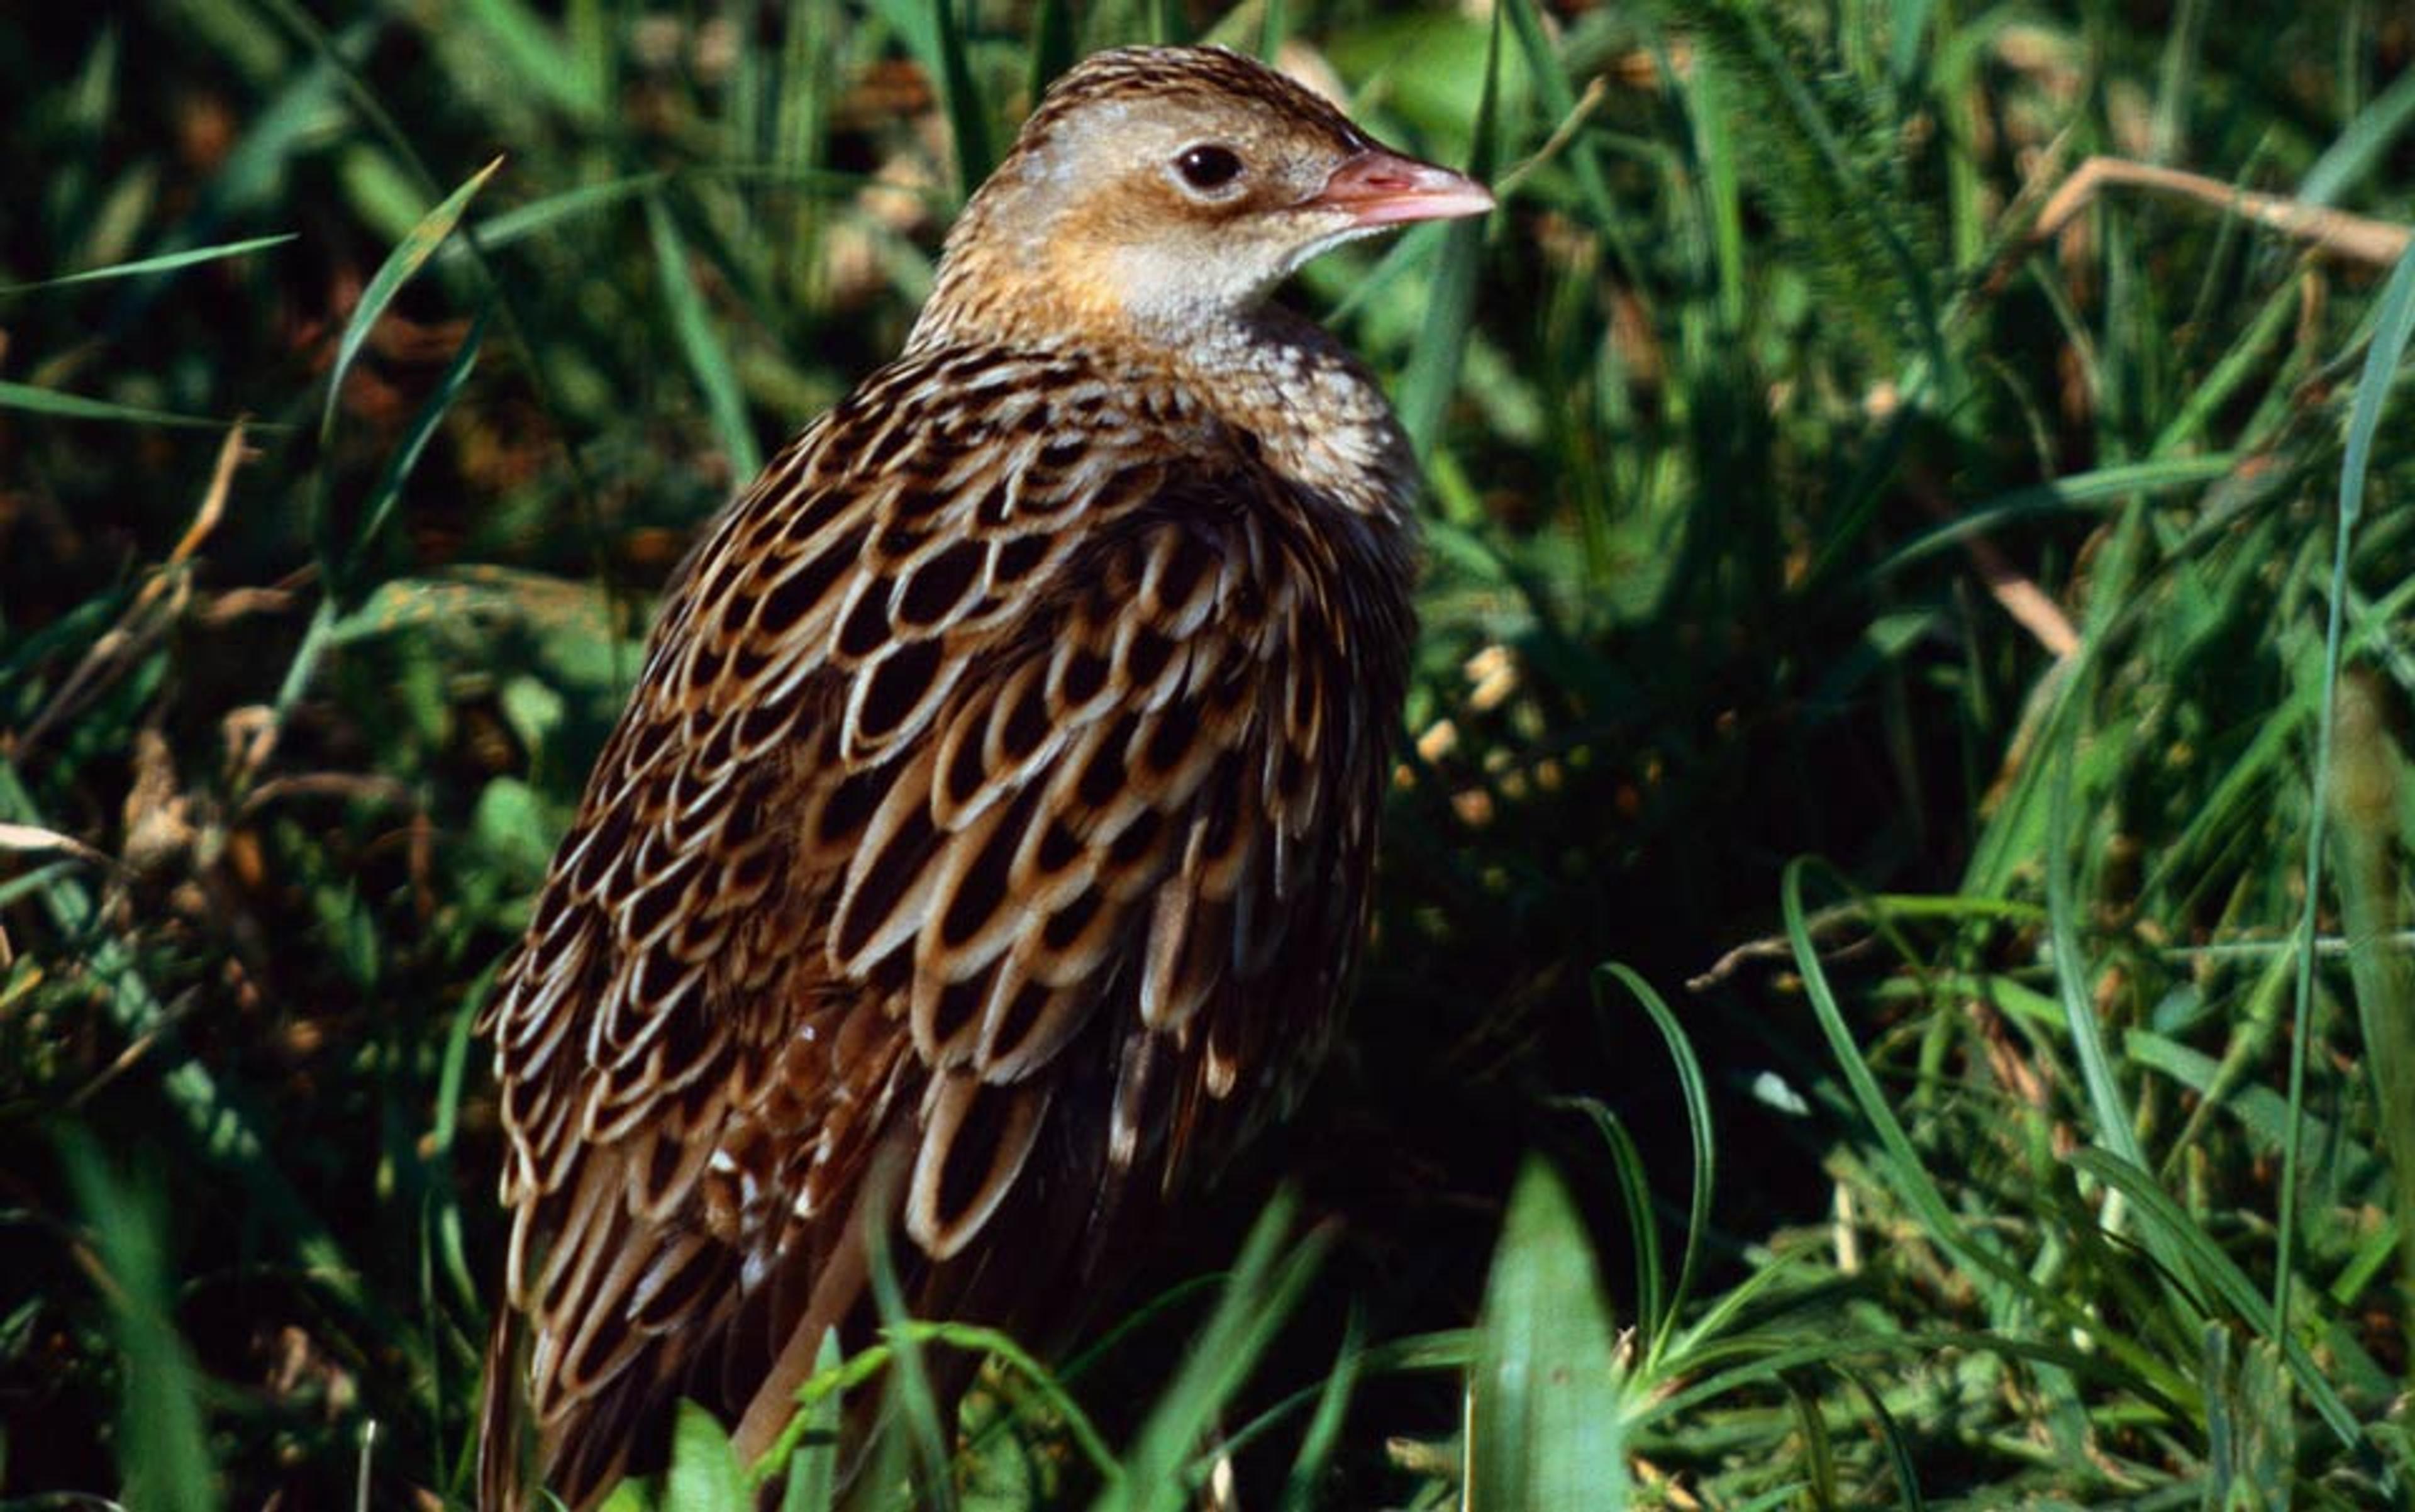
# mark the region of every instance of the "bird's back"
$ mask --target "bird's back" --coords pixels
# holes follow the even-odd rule
[[[1061,350],[928,345],[879,373],[801,438],[707,532],[667,597],[638,688],[600,762],[492,1009],[513,1220],[509,1295],[488,1384],[486,1505],[518,1506],[528,1440],[539,1477],[576,1508],[592,1504],[687,1395],[733,1416],[794,1373],[794,1336],[863,1324],[861,1248],[867,1224],[893,1227],[916,1310],[1046,1329],[1070,1295],[1069,1273],[1272,1100],[1324,1034],[1361,929],[1375,819],[1410,635],[1406,457],[1379,398],[1322,337],[1286,328],[1236,382]]]

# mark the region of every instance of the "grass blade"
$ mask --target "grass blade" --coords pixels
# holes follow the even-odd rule
[[[1613,963],[1600,969],[1620,983],[1644,1010],[1668,1048],[1683,1099],[1693,1163],[1689,1190],[1687,1236],[1676,1280],[1662,1315],[1642,1320],[1651,1331],[1649,1355],[1657,1360],[1669,1341],[1688,1301],[1710,1225],[1710,1211],[1717,1175],[1716,1145],[1707,1085],[1690,1040],[1667,1003],[1642,977],[1625,965]]]
[[[489,312],[482,311],[447,365],[436,386],[402,435],[366,498],[361,522],[355,532],[347,560],[347,577],[357,573],[367,553],[398,505],[402,487],[433,435],[466,386],[482,348]]]
[[[224,430],[230,423],[218,418],[180,414],[90,398],[14,382],[0,382],[0,409],[11,409],[60,418]]]
[[[736,479],[750,480],[762,470],[761,451],[747,415],[743,394],[732,361],[718,334],[696,277],[688,247],[660,194],[646,198],[647,221],[662,291],[682,354],[704,397],[713,427]]]
[[[1419,456],[1432,449],[1436,441],[1443,413],[1457,382],[1461,361],[1472,333],[1477,266],[1488,217],[1478,216],[1423,234],[1439,234],[1442,246],[1433,264],[1433,285],[1422,327],[1395,397],[1401,422]],[[1480,181],[1490,178],[1497,154],[1498,87],[1504,35],[1502,13],[1496,9],[1487,49],[1484,82],[1469,173]]]
[[[1363,1363],[1361,1349],[1363,1327],[1355,1308],[1346,1322],[1342,1347],[1318,1396],[1316,1407],[1286,1480],[1282,1506],[1284,1512],[1312,1512],[1316,1505],[1316,1489],[1338,1446],[1350,1399]]]
[[[118,1459],[126,1476],[125,1505],[173,1512],[211,1512],[221,1505],[206,1439],[198,1372],[172,1319],[169,1258],[164,1250],[165,1204],[160,1192],[131,1190],[109,1173],[90,1145],[70,1140],[60,1152],[92,1233],[115,1325],[124,1381]]]
[[[717,1419],[692,1401],[680,1401],[674,1422],[672,1451],[663,1506],[683,1512],[753,1512],[754,1504],[728,1435]]]
[[[322,442],[331,437],[346,377],[375,325],[403,286],[428,262],[459,225],[469,203],[503,165],[500,156],[471,177],[425,216],[388,255],[363,291],[339,337],[336,357],[330,368],[322,417]]]
[[[1199,1329],[1178,1374],[1166,1386],[1125,1461],[1125,1479],[1109,1487],[1095,1505],[1095,1512],[1173,1512],[1186,1505],[1198,1448],[1294,1308],[1331,1241],[1322,1230],[1285,1249],[1297,1205],[1286,1193],[1270,1202],[1253,1225],[1208,1321]]]
[[[0,285],[0,297],[87,283],[161,274],[205,262],[231,259],[298,240],[298,233],[289,232],[176,251],[136,261],[27,283]]]
[[[1520,1512],[1531,1508],[1623,1508],[1628,1497],[1623,1400],[1612,1322],[1584,1228],[1572,1200],[1546,1164],[1531,1159],[1518,1179],[1488,1287],[1467,1407],[1468,1503],[1469,1512]]]

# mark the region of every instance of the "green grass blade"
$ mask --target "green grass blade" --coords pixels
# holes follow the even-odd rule
[[[472,1278],[462,1237],[458,1183],[450,1179],[455,1139],[474,1036],[474,1026],[502,963],[497,960],[472,985],[456,1012],[444,1044],[432,1124],[428,1134],[428,1159],[441,1176],[431,1187],[429,1200],[436,1209],[428,1226],[446,1275],[455,1289],[455,1304],[473,1314],[483,1301],[483,1289]]]
[[[2415,73],[2402,74],[2331,142],[2300,181],[2295,198],[2310,205],[2334,204],[2342,194],[2363,181],[2382,161],[2415,122]]]
[[[434,390],[413,416],[366,498],[362,518],[351,545],[347,560],[347,578],[353,576],[399,502],[402,487],[444,416],[448,413],[467,385],[483,346],[489,312],[482,310],[440,377]]]
[[[1094,1421],[1067,1390],[1060,1379],[1007,1333],[992,1328],[963,1324],[917,1322],[911,1328],[917,1340],[995,1358],[1037,1390],[1047,1413],[1054,1415],[1102,1480],[1111,1484],[1120,1477],[1120,1466]]]
[[[1252,1229],[1210,1317],[1196,1335],[1179,1371],[1167,1385],[1125,1460],[1125,1480],[1107,1488],[1095,1505],[1096,1512],[1176,1512],[1187,1505],[1198,1448],[1294,1308],[1329,1245],[1329,1235],[1319,1230],[1286,1250],[1285,1239],[1296,1211],[1296,1201],[1284,1193],[1269,1203]]]
[[[938,84],[943,112],[952,129],[959,194],[968,195],[987,175],[998,160],[989,112],[971,71],[966,36],[968,21],[952,0],[875,0],[875,9],[904,39],[931,78]]]
[[[427,214],[387,256],[363,290],[339,336],[335,361],[331,364],[322,415],[322,441],[332,435],[344,382],[370,333],[401,288],[423,268],[458,226],[472,200],[501,169],[504,160],[500,156],[467,180]]]
[[[1397,412],[1417,454],[1431,450],[1437,440],[1444,411],[1457,383],[1462,360],[1472,333],[1477,268],[1487,217],[1477,217],[1438,229],[1442,246],[1433,266],[1433,283],[1421,330],[1395,395]],[[1483,88],[1475,134],[1470,174],[1479,180],[1490,178],[1497,157],[1498,90],[1504,37],[1503,12],[1496,9],[1488,42]]]
[[[692,1401],[679,1402],[674,1422],[671,1459],[663,1505],[683,1512],[753,1512],[754,1504],[727,1432],[716,1418]]]
[[[1867,571],[1869,581],[1883,579],[1912,564],[1973,539],[1994,534],[2026,520],[2069,511],[2114,507],[2137,497],[2198,488],[2231,473],[2243,459],[2228,453],[2202,457],[2180,457],[2102,468],[2009,492],[1958,512],[1954,520],[1920,532]]]
[[[1282,1506],[1284,1512],[1312,1512],[1318,1505],[1316,1492],[1338,1449],[1349,1402],[1363,1362],[1361,1352],[1363,1326],[1355,1308],[1346,1321],[1342,1344],[1318,1395],[1316,1407],[1286,1479]]]
[[[1891,0],[1889,7],[1888,35],[1889,38],[1888,73],[1898,90],[1907,94],[1915,88],[1921,74],[1929,25],[1937,8],[1937,0]]]
[[[1049,83],[1076,62],[1079,44],[1078,30],[1071,0],[1042,0],[1032,22],[1032,38],[1028,94],[1030,99],[1037,102]]]
[[[2406,943],[2398,937],[2404,896],[2399,860],[2408,838],[2402,821],[2408,773],[2407,758],[2390,731],[2389,694],[2376,676],[2352,673],[2341,681],[2334,727],[2332,790],[2342,918],[2368,1078],[2373,1088],[2380,1146],[2391,1169],[2396,1213],[2415,1216],[2415,983],[2410,983]],[[2401,1226],[2407,1235],[2401,1280],[2406,1295],[2415,1298],[2415,1225]]]
[[[737,480],[750,480],[761,471],[762,456],[747,414],[743,393],[733,363],[718,333],[697,279],[688,247],[659,193],[646,199],[647,222],[663,295],[681,351],[705,398],[714,430]]]
[[[1842,1076],[1854,1106],[1878,1141],[1898,1195],[1914,1211],[1933,1236],[1969,1253],[2007,1281],[2023,1280],[2008,1268],[1985,1236],[1966,1234],[1920,1160],[1889,1100],[1882,1093],[1843,1018],[1812,938],[1801,893],[1810,861],[1800,857],[1788,864],[1781,880],[1781,910],[1793,958],[1838,1073]]]
[[[462,13],[494,42],[494,62],[534,96],[548,100],[578,123],[593,125],[603,118],[607,103],[600,91],[601,82],[592,68],[574,66],[576,55],[552,24],[517,0],[463,0]]]
[[[2069,731],[2057,743],[2049,798],[2046,881],[2056,987],[2081,1070],[2094,1126],[2093,1139],[2134,1167],[2146,1165],[2134,1123],[2135,1115],[2118,1084],[2098,1026],[2086,955],[2078,939],[2071,877],[2072,851],[2073,761],[2078,739]]]
[[[1663,1333],[1673,1326],[1649,1175],[1641,1150],[1628,1129],[1613,1111],[1593,1098],[1561,1100],[1560,1105],[1583,1113],[1595,1125],[1607,1145],[1628,1222],[1635,1273],[1635,1312],[1647,1335],[1645,1360],[1656,1362]]]
[[[1488,1287],[1468,1401],[1468,1512],[1521,1512],[1532,1508],[1619,1508],[1628,1497],[1624,1403],[1612,1320],[1582,1220],[1565,1189],[1545,1163],[1531,1159],[1517,1182]]]
[[[2329,712],[2336,708],[2351,545],[2371,465],[2373,442],[2392,382],[2415,335],[2415,246],[2396,264],[2381,296],[2351,412],[2344,453],[2324,634],[2320,705],[2326,715],[2318,723],[2305,857],[2306,884],[2297,929],[2299,955],[2288,1098],[2293,1110],[2305,1103],[2307,1043],[2314,1005],[2314,975],[2321,909],[2325,835],[2335,721]],[[2279,1251],[2273,1281],[2273,1310],[2279,1328],[2288,1327],[2296,1250],[2301,1143],[2294,1127],[2285,1153],[2279,1215]]]
[[[2319,723],[2306,849],[2306,896],[2299,925],[2301,959],[2296,987],[2296,1022],[2291,1071],[2291,1105],[2302,1106],[2307,1037],[2314,998],[2314,966],[2322,895],[2325,829],[2340,726],[2342,643],[2349,581],[2350,549],[2373,462],[2374,444],[2391,390],[2415,336],[2415,246],[2399,260],[2380,297],[2373,335],[2358,381],[2344,451],[2323,645],[2321,706],[2328,715]],[[2368,968],[2360,1005],[2369,1015],[2378,1010],[2389,1074],[2404,1094],[2415,1067],[2408,1065],[2409,1030],[2388,982]],[[2293,1136],[2284,1161],[2280,1256],[2276,1267],[2273,1309],[2279,1328],[2287,1330],[2295,1229],[2299,1141]],[[2402,1146],[2389,1148],[2402,1191],[2415,1186],[2408,1166],[2415,1152]],[[2384,1129],[2386,1147],[2410,1136],[2404,1105]],[[2382,906],[2377,895],[2366,900],[2372,907]]]
[[[2361,517],[2365,488],[2372,470],[2374,443],[2393,381],[2406,359],[2410,341],[2415,339],[2415,246],[2395,265],[2378,302],[2374,334],[2359,378],[2347,434],[2340,485],[2342,547]],[[2345,587],[2344,567],[2338,580]]]
[[[201,263],[235,258],[298,240],[298,233],[290,232],[181,250],[144,259],[32,282],[0,285],[0,297],[94,282],[158,275]]]
[[[331,601],[345,600],[353,587],[344,574],[357,546],[336,542],[328,495],[333,484],[334,438],[345,382],[371,331],[404,285],[422,269],[458,228],[472,200],[502,166],[499,157],[461,185],[419,221],[389,253],[367,285],[339,335],[336,356],[327,377],[319,434],[321,458],[312,497],[312,534]],[[283,712],[306,685],[315,666],[316,643],[307,640],[290,670],[278,708]]]
[[[90,398],[19,382],[0,382],[0,409],[11,409],[57,418],[223,430],[232,423],[221,418],[180,414]]]
[[[912,1460],[919,1490],[935,1512],[952,1512],[955,1505],[952,1477],[948,1475],[949,1446],[953,1441],[952,1423],[944,1421],[917,1330],[908,1307],[896,1268],[892,1233],[888,1223],[867,1225],[871,1289],[881,1323],[881,1338],[890,1350],[889,1403]],[[903,1174],[892,1167],[876,1168],[867,1178],[877,1184],[893,1180]],[[884,1205],[874,1202],[873,1210],[884,1210]]]
[[[785,1467],[787,1480],[781,1498],[781,1512],[830,1512],[836,1503],[842,1392],[831,1390],[809,1395],[791,1425],[788,1451],[773,1461]],[[816,1358],[813,1380],[830,1379],[841,1369],[842,1359],[836,1334],[826,1331]]]
[[[70,1140],[59,1151],[87,1222],[106,1281],[124,1375],[117,1458],[126,1478],[125,1505],[173,1512],[209,1512],[222,1505],[206,1437],[198,1370],[174,1322],[169,1256],[164,1252],[165,1202],[158,1190],[139,1194],[110,1174],[98,1152],[81,1140]]]
[[[1693,1162],[1689,1190],[1687,1236],[1678,1273],[1664,1316],[1642,1320],[1652,1330],[1651,1355],[1657,1359],[1688,1302],[1701,1261],[1704,1240],[1710,1231],[1711,1205],[1717,1183],[1716,1142],[1707,1084],[1690,1040],[1666,1000],[1632,969],[1615,962],[1602,968],[1622,985],[1644,1010],[1664,1040],[1679,1081]]]
[[[667,172],[652,172],[585,184],[554,194],[547,195],[473,222],[479,246],[489,251],[512,245],[563,222],[573,222],[655,192],[674,177]]]
[[[2137,1165],[2103,1150],[2080,1150],[2070,1157],[2075,1165],[2121,1192],[2133,1204],[2144,1222],[2182,1256],[2190,1271],[2215,1293],[2242,1322],[2282,1350],[2292,1377],[2342,1444],[2355,1446],[2363,1437],[2358,1420],[2300,1342],[2285,1331],[2281,1316],[2258,1291],[2254,1282],[2173,1200],[2151,1175]]]

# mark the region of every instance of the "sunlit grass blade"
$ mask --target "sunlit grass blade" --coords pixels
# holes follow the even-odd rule
[[[1983,1236],[1966,1234],[1926,1170],[1887,1098],[1882,1093],[1843,1018],[1809,931],[1801,891],[1811,862],[1800,858],[1788,863],[1780,887],[1786,934],[1811,1005],[1854,1106],[1877,1140],[1894,1190],[1923,1221],[1932,1236],[1962,1251],[2016,1287],[2026,1280],[2006,1266],[1991,1243]]]
[[[1787,935],[1810,1003],[1855,1110],[1877,1142],[1876,1161],[1892,1197],[1909,1209],[1926,1235],[1976,1273],[1992,1311],[2006,1325],[2054,1325],[2086,1333],[2137,1376],[2133,1388],[2175,1396],[2181,1384],[2174,1370],[2119,1329],[2098,1329],[2091,1318],[2093,1300],[2065,1296],[2043,1285],[2009,1257],[1997,1235],[1958,1220],[1939,1186],[1937,1176],[1923,1163],[1892,1102],[1884,1096],[1849,1029],[1810,934],[1801,892],[1811,861],[1799,858],[1787,865],[1781,883],[1781,905]]]
[[[2375,442],[2392,384],[2415,338],[2415,247],[2396,263],[2377,306],[2373,333],[2351,407],[2342,463],[2340,503],[2342,536],[2353,531],[2362,514],[2363,497],[2373,468]]]
[[[2415,1010],[2404,960],[2385,940],[2398,921],[2400,890],[2389,838],[2398,828],[2397,794],[2405,766],[2373,688],[2344,686],[2341,664],[2351,538],[2361,514],[2384,408],[2415,336],[2415,247],[2398,262],[2383,291],[2351,411],[2344,457],[2324,648],[2321,732],[2307,861],[2309,895],[2302,935],[2306,959],[2299,979],[2300,1024],[2312,999],[2312,960],[2325,799],[2346,811],[2343,842],[2349,862],[2340,885],[2351,936],[2351,966],[2381,1118],[2382,1145],[2391,1162],[2406,1232],[2408,1295],[2415,1295]]]
[[[780,1503],[781,1512],[827,1512],[835,1505],[838,1478],[838,1439],[841,1424],[842,1393],[834,1389],[814,1394],[809,1390],[785,1442],[791,1446],[772,1459],[787,1477]],[[842,1356],[835,1333],[825,1333],[815,1362],[813,1382],[830,1381],[840,1369]]]
[[[1582,1220],[1558,1177],[1539,1160],[1529,1160],[1513,1193],[1487,1292],[1467,1406],[1468,1505],[1470,1512],[1522,1512],[1528,1508],[1615,1509],[1626,1505],[1628,1475],[1623,1399],[1612,1319]]]
[[[1841,1336],[1829,1332],[1772,1332],[1765,1335],[1700,1349],[1698,1373],[1635,1408],[1631,1426],[1640,1429],[1683,1415],[1747,1387],[1766,1387],[1786,1374],[1810,1368],[1828,1370],[1843,1360],[1875,1360],[1887,1355],[1929,1360],[1945,1352],[2011,1359],[2072,1376],[2108,1389],[2138,1390],[2143,1403],[2175,1422],[2189,1423],[2198,1417],[2190,1381],[2175,1372],[2142,1381],[2099,1351],[2074,1343],[1993,1333],[1945,1330]]]
[[[2161,1247],[2183,1257],[2187,1270],[2212,1291],[2256,1334],[2280,1347],[2296,1382],[2343,1445],[2356,1445],[2363,1433],[2356,1419],[2300,1342],[2286,1334],[2280,1315],[2258,1291],[2253,1281],[2145,1171],[2103,1150],[2081,1150],[2072,1156],[2073,1164],[2121,1191],[2136,1206],[2147,1232],[2161,1238]]]
[[[2049,797],[2046,879],[2056,984],[2065,1015],[2065,1025],[2077,1054],[2092,1118],[2093,1139],[2132,1166],[2144,1166],[2143,1153],[2134,1124],[2135,1115],[2116,1077],[2097,1023],[2093,975],[2078,935],[2073,903],[2071,815],[2074,801],[2072,766],[2078,737],[2073,732],[2057,741]]]
[[[290,232],[181,250],[51,278],[0,286],[0,297],[88,283],[158,275],[202,263],[231,259],[298,240],[298,234]]]
[[[404,285],[424,266],[459,224],[471,202],[502,168],[503,159],[497,157],[464,182],[425,216],[390,253],[368,281],[341,330],[327,378],[322,414],[322,442],[332,432],[346,378],[374,326]]]
[[[2396,1213],[2415,1215],[2415,983],[2410,983],[2407,943],[2399,937],[2406,893],[2398,860],[2408,841],[2401,821],[2408,770],[2406,756],[2391,733],[2387,689],[2378,678],[2352,670],[2339,684],[2332,758],[2331,801],[2334,809],[2338,886],[2350,975],[2384,1156],[2391,1168]],[[2403,1225],[2402,1289],[2415,1298],[2415,1225]]]
[[[343,571],[356,543],[340,543],[334,538],[335,522],[330,513],[334,440],[342,395],[352,368],[371,332],[404,285],[426,265],[458,226],[472,200],[502,166],[499,157],[462,184],[428,213],[392,249],[363,290],[339,336],[327,377],[319,431],[321,460],[312,497],[313,533],[318,559],[329,578],[329,605],[343,597],[351,587]],[[278,707],[289,708],[315,666],[316,644],[308,640],[292,662]]]
[[[2342,467],[2324,628],[2320,707],[2304,855],[2305,891],[2297,931],[2299,955],[2288,1098],[2293,1110],[2304,1106],[2309,1032],[2313,1010],[2316,949],[2324,897],[2325,835],[2340,683],[2351,546],[2372,466],[2374,444],[2389,393],[2415,335],[2415,246],[2400,259],[2382,292],[2350,412]],[[2284,1160],[2272,1308],[2276,1330],[2286,1334],[2289,1324],[2291,1279],[2295,1270],[2301,1142],[2294,1126]]]
[[[682,1512],[753,1512],[754,1504],[727,1432],[713,1416],[691,1401],[680,1401],[674,1422],[671,1457],[663,1506]]]

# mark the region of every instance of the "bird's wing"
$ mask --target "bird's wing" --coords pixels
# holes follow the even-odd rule
[[[1277,484],[1237,453],[1210,465],[1162,440],[1170,418],[1080,367],[935,352],[888,369],[798,442],[702,543],[668,602],[636,697],[606,750],[493,1010],[514,1225],[510,1273],[542,1459],[558,1490],[587,1490],[615,1470],[628,1430],[719,1358],[725,1400],[742,1400],[766,1341],[722,1340],[743,1299],[794,1294],[762,1317],[794,1318],[878,1148],[903,1148],[903,1227],[934,1265],[963,1251],[1013,1189],[1045,1127],[1097,1142],[1100,1180],[1176,1160],[1192,1129],[1273,1056],[1271,1037],[1317,1032],[1359,926],[1384,730],[1368,727],[1400,681],[1384,646],[1353,646],[1352,563],[1324,536],[1296,529]],[[1051,1110],[1072,1045],[1103,1094]]]

